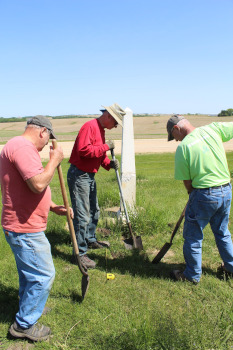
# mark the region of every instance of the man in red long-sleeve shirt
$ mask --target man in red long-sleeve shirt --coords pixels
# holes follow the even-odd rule
[[[110,160],[105,152],[115,148],[114,141],[105,142],[105,129],[111,129],[118,126],[118,124],[122,126],[122,118],[126,112],[116,103],[111,106],[105,108],[101,110],[102,114],[99,118],[86,122],[81,128],[75,142],[69,161],[71,165],[68,171],[67,178],[74,215],[74,226],[79,249],[80,257],[83,266],[87,268],[95,268],[96,263],[88,257],[86,253],[88,248],[97,249],[109,246],[108,242],[97,241],[95,232],[99,217],[100,210],[98,204],[95,176],[100,166],[107,170],[114,169],[118,169],[119,165],[118,160]]]

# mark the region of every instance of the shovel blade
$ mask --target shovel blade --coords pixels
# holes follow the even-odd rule
[[[160,262],[160,261],[164,256],[170,248],[172,244],[173,243],[165,243],[164,245],[152,261],[152,264],[156,264]]]
[[[143,250],[143,246],[141,236],[138,236],[134,237],[134,239],[131,237],[124,240],[124,244],[126,249],[130,250],[134,249]]]
[[[81,287],[82,291],[82,298],[84,299],[86,294],[88,290],[89,284],[89,275],[83,275],[82,278],[82,283]]]
[[[83,300],[88,290],[89,284],[89,279],[88,270],[82,265],[79,254],[75,254],[76,263],[78,266],[83,276],[82,275],[81,290],[82,294],[82,298]]]

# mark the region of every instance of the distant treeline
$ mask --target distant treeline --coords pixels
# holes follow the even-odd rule
[[[34,116],[26,116],[24,117],[12,117],[8,118],[0,117],[0,123],[15,122],[22,122],[26,121]],[[59,119],[76,118],[89,118],[95,116],[93,115],[74,115],[56,116],[52,116],[46,115],[46,117],[53,119]]]
[[[27,119],[27,117],[17,118],[13,117],[9,118],[0,117],[0,123],[11,122],[19,122],[26,121]]]
[[[89,114],[87,115],[70,115],[52,116],[47,115],[45,116],[52,119],[56,119],[79,118],[87,118],[96,117],[100,114]],[[8,118],[0,117],[0,123],[15,122],[23,122],[33,117],[34,116],[26,116],[24,117],[12,117]],[[154,115],[146,114],[137,114],[133,116],[136,117],[141,117],[148,116],[152,116]]]
[[[59,119],[74,118],[89,118],[93,116],[94,115],[63,115],[65,116],[60,116],[50,117],[53,119]],[[47,117],[49,117],[48,115]]]
[[[160,116],[160,114],[150,114],[146,113],[144,114],[133,114],[133,117],[149,117]]]
[[[100,114],[90,114],[86,115],[71,115],[51,116],[47,115],[45,116],[51,119],[58,119],[77,118],[89,118],[96,117]],[[28,119],[34,117],[32,116],[26,116],[24,117],[12,117],[8,118],[0,117],[0,123],[15,122],[23,122],[28,120]],[[152,114],[146,113],[142,114],[134,114],[133,116],[137,118],[138,117],[152,117],[156,116],[158,117],[162,114],[156,113]],[[226,116],[233,115],[233,109],[230,109],[226,110],[222,110],[221,113],[218,114],[218,116]],[[199,115],[199,113],[191,114],[192,113],[187,113],[187,115]]]

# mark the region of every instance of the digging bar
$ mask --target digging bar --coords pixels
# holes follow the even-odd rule
[[[121,200],[123,204],[126,220],[129,230],[131,237],[127,239],[124,240],[124,244],[126,249],[132,250],[134,247],[134,249],[143,250],[143,246],[142,241],[140,236],[135,236],[133,233],[127,210],[126,205],[124,200],[122,188],[118,171],[119,170],[115,169],[117,179],[120,192]],[[114,160],[116,159],[115,156],[113,148],[111,151],[112,159]]]
[[[168,242],[164,244],[164,245],[152,261],[152,264],[156,264],[160,262],[160,261],[165,255],[172,245],[172,242],[175,235],[180,226],[181,222],[182,222],[185,215],[186,208],[188,203],[187,203],[178,221],[177,222],[175,227],[172,233],[171,238],[169,244]]]
[[[87,292],[89,285],[89,276],[87,271],[83,266],[80,259],[79,251],[75,233],[72,219],[70,215],[70,208],[69,204],[66,190],[61,166],[60,163],[57,168],[60,182],[64,205],[67,211],[66,216],[67,214],[67,218],[70,234],[76,261],[80,270],[83,276],[82,277],[82,283],[81,287],[82,291],[82,298],[84,299],[85,296]],[[54,150],[56,147],[57,149],[57,141],[53,139],[52,142]]]

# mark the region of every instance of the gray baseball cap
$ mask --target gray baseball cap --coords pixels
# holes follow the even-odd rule
[[[31,125],[29,124],[36,125],[41,127],[45,127],[49,130],[50,134],[50,139],[56,139],[56,136],[53,130],[52,125],[49,119],[43,116],[36,116],[31,118],[27,121],[27,125]]]
[[[178,124],[178,122],[182,120],[182,119],[186,119],[182,116],[175,115],[173,116],[168,120],[167,124],[168,140],[169,141],[173,140],[175,138],[172,135],[172,130],[174,126]]]

